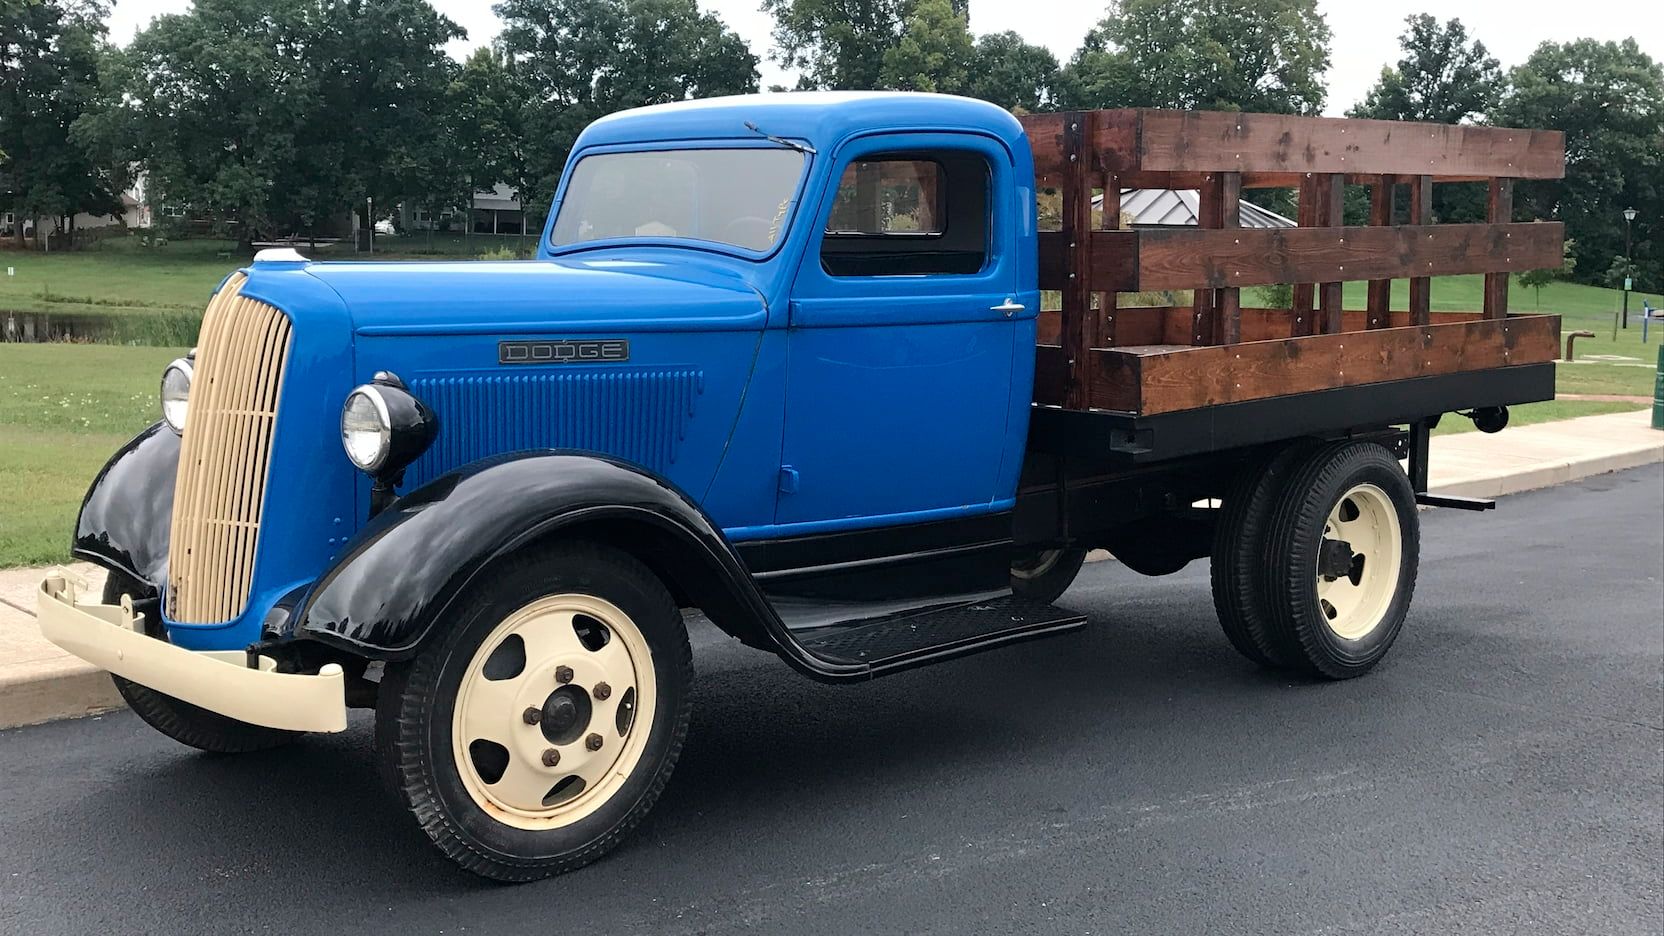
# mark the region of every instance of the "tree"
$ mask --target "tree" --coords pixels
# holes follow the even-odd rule
[[[1330,30],[1315,0],[1112,0],[1107,15],[1087,36],[1062,76],[1064,106],[1079,108],[1120,107],[1158,107],[1200,110],[1234,110],[1305,114],[1321,113],[1326,97],[1323,75],[1329,64]]]
[[[918,0],[763,0],[761,9],[775,17],[774,37],[778,50],[773,57],[782,66],[801,70],[799,89],[867,90],[881,87],[885,53],[898,45]]]
[[[877,87],[885,89],[963,94],[969,89],[975,51],[966,17],[955,10],[949,0],[918,0],[898,42],[884,52]]]
[[[36,2],[7,2],[0,18],[0,155],[0,200],[20,220],[14,229],[20,244],[23,237],[22,219],[54,218],[59,230],[72,231],[74,215],[84,212],[99,215],[120,212],[115,186],[124,179],[110,169],[96,164],[69,135],[72,124],[99,99],[98,69],[106,52],[104,20],[108,17],[108,5],[98,0],[40,0]],[[42,225],[34,224],[38,239]]]
[[[481,46],[461,65],[447,90],[445,134],[449,143],[442,149],[455,159],[455,178],[462,184],[462,192],[435,188],[424,202],[434,217],[444,209],[467,204],[470,214],[464,230],[471,235],[474,193],[520,178],[525,152],[522,124],[522,106],[527,99],[526,90],[500,50]]]
[[[1575,240],[1569,238],[1564,241],[1563,260],[1559,267],[1527,271],[1517,274],[1516,278],[1521,287],[1533,289],[1537,307],[1540,311],[1540,294],[1542,288],[1554,282],[1570,278],[1577,265]]]
[[[1477,40],[1469,41],[1467,28],[1455,17],[1442,24],[1429,14],[1406,17],[1406,29],[1399,40],[1405,54],[1395,66],[1384,67],[1378,83],[1347,114],[1352,117],[1459,124],[1472,122],[1493,110],[1506,85],[1497,59],[1489,55],[1485,46]]]
[[[757,59],[740,36],[728,28],[718,16],[701,12],[693,0],[504,0],[493,7],[505,25],[499,41],[528,96],[521,116],[525,153],[511,180],[523,205],[545,204],[554,191],[573,142],[583,127],[598,117],[626,108],[706,96],[754,92],[758,86]]]
[[[1059,76],[1059,65],[1054,55],[1045,47],[1028,44],[1017,32],[1007,32],[984,35],[976,40],[969,84],[965,93],[1012,110],[1035,113],[1054,104]]]
[[[1655,282],[1664,274],[1664,263],[1653,241],[1657,219],[1664,215],[1664,69],[1631,39],[1619,43],[1580,39],[1563,44],[1543,43],[1509,75],[1511,87],[1491,116],[1493,123],[1506,126],[1559,129],[1565,132],[1566,168],[1565,179],[1521,182],[1515,199],[1536,217],[1561,219],[1586,261],[1574,275],[1580,280],[1594,283],[1624,249],[1624,208],[1637,208],[1632,259],[1639,274]]]

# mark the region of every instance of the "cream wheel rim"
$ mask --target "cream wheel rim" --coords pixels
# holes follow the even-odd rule
[[[480,645],[463,676],[452,718],[452,752],[466,791],[484,811],[498,821],[521,829],[544,830],[567,826],[590,815],[615,794],[639,765],[653,721],[656,684],[650,649],[639,629],[624,611],[597,596],[564,594],[538,598],[505,618]]]
[[[1403,558],[1401,529],[1396,509],[1387,494],[1377,485],[1365,483],[1354,486],[1339,498],[1326,519],[1318,560],[1316,586],[1319,608],[1329,629],[1342,640],[1358,641],[1375,631],[1385,619],[1396,592]]]

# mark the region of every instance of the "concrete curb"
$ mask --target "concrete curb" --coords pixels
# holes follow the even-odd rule
[[[18,581],[0,589],[0,597],[13,596],[0,603],[0,729],[86,716],[122,707],[121,700],[107,674],[46,644],[34,624],[32,604],[20,597],[24,590],[32,594],[41,570],[13,570]],[[1602,474],[1664,462],[1664,433],[1658,433],[1656,442],[1650,435],[1616,450],[1588,456],[1539,458],[1531,464],[1510,466],[1491,472],[1472,472],[1432,484],[1437,493],[1471,497],[1497,497],[1567,483]],[[1106,551],[1094,550],[1088,561],[1111,560]]]

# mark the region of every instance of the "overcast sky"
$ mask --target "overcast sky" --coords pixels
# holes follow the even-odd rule
[[[1654,58],[1664,57],[1664,8],[1655,0],[1398,0],[1318,0],[1333,32],[1328,112],[1338,115],[1361,97],[1378,77],[1381,66],[1400,57],[1396,41],[1406,15],[1432,11],[1441,18],[1459,17],[1506,67],[1519,63],[1543,40],[1561,41],[1583,36],[1609,41],[1636,35]],[[970,0],[971,26],[976,34],[1014,30],[1031,42],[1047,46],[1065,62],[1108,5],[1092,0]],[[791,85],[795,79],[770,61],[772,19],[758,10],[762,0],[699,0],[701,8],[715,12],[749,42],[762,61],[762,85]],[[435,6],[467,30],[469,39],[454,44],[450,51],[459,58],[492,38],[500,27],[487,0],[433,0]],[[116,0],[111,21],[113,39],[123,44],[156,14],[186,10],[191,0]]]

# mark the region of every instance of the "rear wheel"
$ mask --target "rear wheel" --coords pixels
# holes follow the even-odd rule
[[[1060,598],[1076,578],[1085,558],[1086,550],[1077,548],[1061,548],[1040,551],[1014,560],[1011,565],[1010,580],[1012,590],[1017,596],[1050,604]]]
[[[1274,668],[1287,667],[1295,657],[1294,650],[1281,641],[1271,626],[1260,574],[1265,561],[1265,535],[1271,519],[1271,512],[1291,473],[1298,468],[1313,446],[1298,442],[1246,467],[1224,499],[1212,546],[1210,575],[1213,599],[1220,625],[1229,642],[1242,656],[1259,665]]]
[[[188,746],[215,753],[245,753],[273,748],[292,742],[301,733],[248,724],[188,703],[113,674],[112,679],[119,693],[131,709],[146,723],[171,739]],[[140,599],[154,597],[154,590],[122,573],[111,571],[106,580],[102,595],[103,604],[118,604],[124,594]],[[160,621],[147,620],[146,627],[150,637],[166,640]]]
[[[1402,628],[1413,595],[1419,558],[1419,522],[1412,487],[1392,452],[1376,443],[1344,443],[1317,450],[1292,473],[1278,495],[1266,534],[1262,580],[1273,641],[1291,650],[1294,665],[1326,678],[1341,679],[1363,675],[1384,657]]]
[[[596,546],[569,545],[509,559],[461,596],[449,630],[426,645],[410,663],[390,668],[379,696],[376,734],[387,776],[440,851],[469,871],[499,880],[524,881],[572,870],[605,854],[647,814],[668,781],[687,729],[692,660],[680,614],[670,595],[649,570],[627,554]]]

